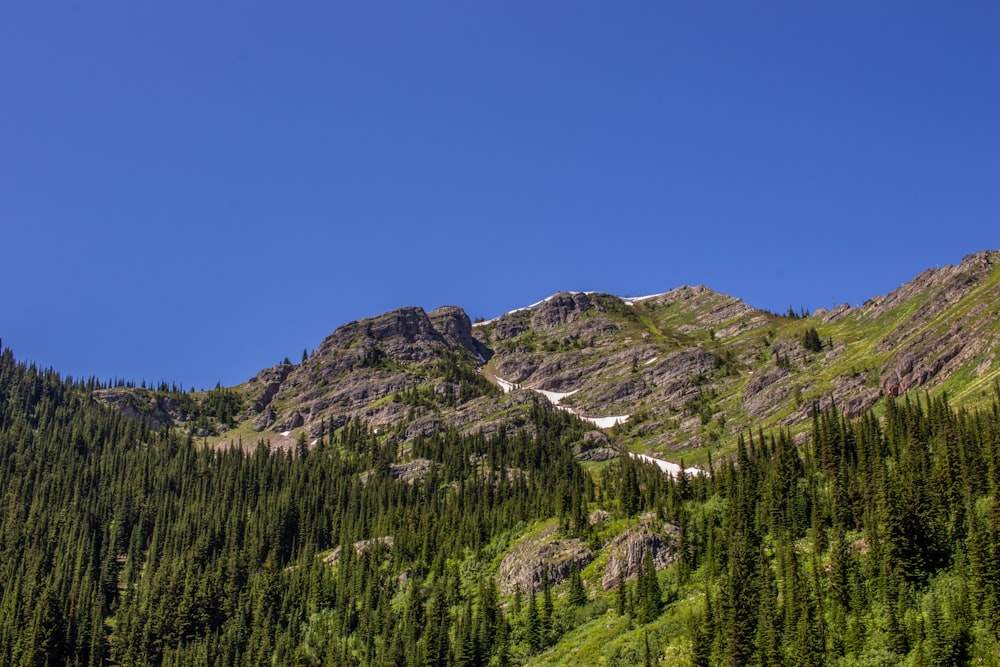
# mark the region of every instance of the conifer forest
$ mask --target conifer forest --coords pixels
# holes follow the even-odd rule
[[[4,348],[0,369],[0,665],[232,666],[297,665],[470,667],[533,664],[830,666],[835,665],[1000,665],[1000,389],[989,403],[971,411],[954,409],[943,393],[913,393],[849,420],[834,405],[814,413],[807,437],[798,441],[783,428],[746,429],[731,451],[709,460],[707,474],[670,476],[628,455],[599,464],[578,460],[571,447],[595,427],[538,399],[523,422],[484,436],[443,429],[408,441],[409,456],[431,462],[424,477],[402,480],[389,471],[402,446],[358,420],[321,430],[316,440],[292,449],[271,448],[264,433],[258,442],[211,447],[189,431],[154,428],[92,398],[100,382],[73,380],[19,361]],[[635,572],[602,587],[606,555],[580,562],[512,591],[497,578],[500,560],[523,536],[540,532],[596,550],[642,519],[672,526],[676,543],[668,563],[655,564],[648,550]]]

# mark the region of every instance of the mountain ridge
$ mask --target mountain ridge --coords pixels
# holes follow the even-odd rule
[[[388,437],[406,441],[439,428],[455,428],[463,432],[493,429],[546,392],[562,395],[552,405],[593,419],[620,417],[611,434],[618,446],[670,458],[685,455],[698,460],[752,424],[803,428],[817,407],[836,405],[849,416],[856,416],[886,396],[900,396],[915,389],[942,386],[963,402],[974,405],[998,373],[1000,276],[997,250],[969,254],[956,265],[925,270],[897,289],[852,308],[847,304],[810,313],[774,314],[703,286],[682,286],[654,295],[627,298],[599,292],[562,292],[475,324],[461,307],[448,305],[429,311],[412,305],[341,325],[299,364],[286,363],[264,370],[232,390],[244,398],[245,410],[231,422],[200,429],[198,435],[231,440],[234,436],[252,442],[262,434],[283,446],[302,429],[310,439],[353,420],[364,420]],[[184,419],[166,419],[161,409],[154,423],[184,426]],[[120,392],[110,392],[103,398],[122,403]]]

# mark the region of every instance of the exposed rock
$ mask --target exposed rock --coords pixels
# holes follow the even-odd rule
[[[457,353],[459,364],[467,364],[469,372],[491,355],[490,349],[474,336],[469,318],[459,307],[445,306],[428,314],[418,307],[403,308],[375,317],[343,325],[327,338],[305,362],[291,369],[272,398],[300,413],[304,424],[313,426],[326,420],[337,425],[351,419],[361,418],[375,425],[397,423],[413,413],[397,403],[384,404],[383,399],[439,378],[443,371],[435,362]],[[464,401],[469,399],[469,386],[438,382],[436,389],[442,396],[461,393]],[[284,430],[297,427],[298,417],[290,415],[277,428]],[[483,393],[483,386],[475,385],[473,391]],[[269,398],[269,392],[263,392],[263,398]],[[259,378],[255,386],[267,378]]]
[[[658,393],[664,400],[673,401],[687,394],[691,388],[703,378],[714,370],[716,363],[716,358],[712,355],[699,348],[690,348],[668,354],[659,359],[652,367],[652,384],[658,388]]]
[[[595,430],[587,432],[581,441],[574,445],[573,450],[576,457],[581,460],[594,461],[606,461],[620,456],[620,452],[611,446],[611,439],[603,432]]]
[[[591,525],[596,525],[602,523],[608,519],[610,515],[608,511],[599,509],[590,513],[588,517],[588,523]]]
[[[251,404],[247,410],[248,416],[260,414],[269,406],[271,401],[280,389],[282,384],[291,372],[294,367],[291,363],[284,363],[263,370],[245,384],[247,397]]]
[[[492,353],[488,347],[473,336],[471,322],[464,310],[455,306],[443,306],[429,313],[428,317],[432,325],[448,345],[466,350],[482,362],[487,362]]]
[[[786,398],[794,389],[790,383],[785,382],[792,374],[787,368],[774,367],[755,372],[749,379],[744,387],[742,405],[747,414],[756,417],[764,416],[779,407]]]
[[[637,578],[647,551],[651,551],[654,566],[656,570],[664,569],[677,558],[677,527],[667,523],[660,530],[653,530],[651,522],[644,522],[624,532],[608,544],[609,557],[602,580],[602,586],[606,590],[616,587],[619,582],[620,574],[624,572],[626,579]]]
[[[509,594],[519,590],[525,593],[541,590],[546,573],[550,584],[556,584],[569,577],[574,563],[582,570],[593,558],[593,551],[579,539],[556,539],[552,530],[544,535],[524,540],[513,548],[502,560],[498,569],[498,585],[502,593]]]
[[[875,297],[865,302],[861,309],[863,317],[871,319],[881,317],[897,307],[926,292],[929,296],[920,308],[913,312],[910,319],[925,319],[936,312],[940,312],[947,304],[954,304],[978,285],[991,271],[997,259],[997,253],[993,251],[983,251],[966,256],[958,265],[926,270],[913,279],[884,297]],[[887,340],[887,344],[893,344]]]
[[[884,372],[881,387],[883,392],[892,396],[898,396],[914,388],[922,386],[938,373],[944,366],[962,351],[964,344],[959,340],[939,340],[916,348],[913,352],[906,352],[896,358]],[[941,350],[942,343],[949,344],[945,349]],[[928,357],[936,353],[932,359]]]
[[[94,396],[97,400],[110,405],[122,413],[125,418],[142,421],[150,428],[158,430],[164,428],[174,426],[175,420],[182,417],[168,398],[158,396],[153,392],[145,389],[133,388],[111,388],[94,392]]]
[[[860,388],[853,394],[845,392],[839,386],[834,395],[838,407],[843,414],[849,418],[854,418],[859,416],[875,404],[883,395],[882,391],[877,388],[870,388],[868,389]]]
[[[739,318],[752,315],[758,312],[741,300],[727,295],[721,294],[704,286],[698,286],[682,286],[644,302],[647,306],[671,306],[682,307],[685,311],[695,313],[702,324],[708,326],[724,324]]]
[[[309,419],[310,424],[309,429],[309,437],[316,438],[328,435],[337,429],[347,424],[350,419],[345,414],[335,415],[329,419],[320,419],[311,415]]]
[[[274,431],[279,432],[292,430],[303,426],[305,422],[304,416],[298,410],[294,410],[287,419],[284,420],[273,428]]]
[[[598,462],[612,460],[622,455],[618,450],[610,448],[602,447],[579,452],[575,452],[576,456],[579,460]]]
[[[403,464],[391,464],[389,467],[390,474],[396,479],[412,484],[424,478],[430,471],[433,466],[433,462],[427,459],[420,458]]]
[[[366,342],[377,344],[368,346],[361,345],[362,348],[378,349],[389,358],[400,361],[427,361],[437,357],[442,349],[447,347],[445,340],[434,327],[430,319],[423,309],[418,307],[407,307],[388,312],[376,317],[362,320],[341,326],[323,343],[314,355],[320,358],[327,357],[332,350],[343,349]]]
[[[493,330],[493,337],[499,341],[510,340],[529,330],[530,326],[530,314],[526,311],[520,311],[513,313],[509,313],[502,316],[494,323]]]
[[[539,330],[550,329],[579,319],[587,311],[598,307],[589,294],[581,293],[560,293],[551,297],[542,303],[534,310],[531,320],[531,328]]]
[[[838,306],[832,310],[824,313],[821,318],[821,320],[824,324],[834,322],[840,319],[852,311],[851,307],[845,303]]]
[[[407,428],[404,435],[404,440],[408,441],[414,439],[419,436],[429,436],[440,430],[441,424],[441,419],[435,414],[421,417],[412,422]]]
[[[357,555],[360,555],[374,546],[381,545],[388,549],[392,549],[394,542],[393,536],[384,536],[380,537],[356,542],[352,545]],[[331,565],[336,563],[339,559],[342,553],[342,547],[338,546],[330,553],[322,558],[323,562]]]
[[[269,404],[253,421],[252,424],[255,430],[259,432],[264,430],[276,422],[276,416]]]

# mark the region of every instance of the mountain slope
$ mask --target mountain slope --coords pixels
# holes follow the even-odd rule
[[[682,288],[641,300],[569,292],[474,327],[459,309],[405,309],[341,327],[301,364],[280,363],[244,385],[196,394],[75,382],[0,355],[0,664],[222,665],[795,664],[1000,665],[1000,384],[995,383],[997,270],[990,252],[924,275],[884,298],[807,317],[769,315],[705,288]],[[708,474],[668,476],[639,457],[617,456],[610,445],[651,447],[681,434],[731,445],[732,455],[705,461]],[[603,431],[550,405],[592,416],[601,409],[632,410],[624,423]],[[981,410],[956,410],[938,390],[896,400],[894,392],[945,388],[975,407],[987,386],[992,394]],[[856,400],[881,406],[854,419],[818,404]],[[194,432],[215,444],[270,443],[271,447],[204,446]]]
[[[619,445],[666,458],[704,461],[708,447],[728,449],[736,434],[750,427],[781,425],[798,429],[809,423],[815,407],[835,405],[848,416],[857,416],[886,396],[898,396],[912,390],[942,387],[961,405],[980,405],[1000,371],[996,357],[1000,344],[1000,252],[984,251],[965,257],[959,265],[927,270],[895,291],[854,308],[845,305],[809,315],[768,313],[705,287],[680,287],[662,294],[630,299],[599,293],[562,293],[474,326],[462,309],[450,305],[430,312],[412,306],[341,326],[302,362],[267,369],[234,390],[242,396],[247,409],[234,423],[215,428],[221,438],[254,442],[264,432],[273,444],[289,444],[301,430],[311,438],[361,418],[388,437],[406,441],[441,428],[493,432],[541,396],[599,425],[619,424],[610,432]]]

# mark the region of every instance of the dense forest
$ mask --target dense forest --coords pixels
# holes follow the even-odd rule
[[[445,431],[401,445],[355,421],[289,451],[271,450],[266,440],[219,449],[175,430],[154,431],[91,398],[94,387],[18,361],[3,349],[0,374],[0,665],[512,665],[551,659],[582,641],[594,623],[614,624],[630,637],[602,658],[606,664],[770,665],[1000,665],[1000,388],[991,408],[973,413],[954,410],[944,396],[916,395],[885,404],[883,412],[848,421],[833,408],[816,415],[801,444],[787,431],[745,433],[705,476],[671,478],[631,458],[583,465],[572,448],[592,427],[539,401],[524,424],[487,436]],[[594,583],[597,562],[536,590],[500,594],[496,563],[524,534],[543,523],[599,549],[611,532],[651,514],[677,528],[676,558],[659,571],[647,557],[637,577],[606,591]],[[413,458],[432,462],[420,479],[398,479],[390,466]],[[576,663],[590,664],[582,648]],[[605,523],[590,519],[600,509]]]

